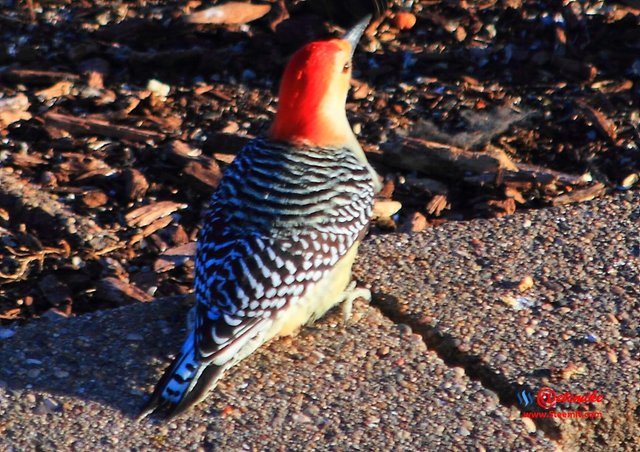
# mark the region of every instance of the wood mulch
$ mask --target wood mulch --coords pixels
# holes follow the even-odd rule
[[[334,23],[349,14],[344,5],[365,5],[364,0],[326,9],[331,2],[256,1],[254,6],[225,6],[224,15],[206,10],[220,2],[62,0],[3,2],[0,8],[0,263],[0,325],[41,316],[68,316],[191,291],[194,246],[202,213],[225,168],[248,140],[263,133],[274,115],[279,76],[290,54],[305,42],[340,32]],[[386,179],[372,233],[417,231],[447,221],[507,215],[523,209],[542,208],[592,199],[617,190],[635,189],[640,173],[640,2],[633,0],[542,3],[520,0],[470,2],[433,0],[420,2],[398,1],[370,26],[355,57],[353,88],[347,106],[349,118],[372,163]]]

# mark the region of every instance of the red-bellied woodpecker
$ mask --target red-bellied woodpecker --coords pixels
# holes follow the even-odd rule
[[[287,66],[281,82],[278,111],[267,138],[253,140],[239,154],[227,170],[212,200],[199,239],[196,260],[194,322],[180,353],[161,379],[140,417],[155,412],[170,417],[178,414],[203,399],[227,370],[274,336],[289,335],[305,324],[321,317],[332,307],[344,301],[349,312],[351,300],[364,293],[351,282],[351,269],[359,243],[368,228],[375,191],[380,183],[356,139],[346,117],[345,104],[350,83],[352,54],[368,22],[367,17],[342,38],[311,42],[295,53]]]

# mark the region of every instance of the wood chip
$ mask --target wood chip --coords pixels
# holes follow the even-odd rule
[[[551,205],[556,206],[580,202],[587,201],[603,196],[606,192],[606,186],[603,184],[598,182],[592,186],[583,189],[579,189],[559,196],[551,200]]]
[[[61,80],[80,81],[81,77],[77,74],[65,72],[24,69],[10,69],[0,73],[0,79],[10,82],[16,83],[20,83],[28,85],[32,84],[41,85],[49,85],[57,82]]]
[[[402,208],[402,204],[400,202],[391,200],[376,200],[373,207],[373,211],[372,218],[388,218],[395,214]]]
[[[103,73],[93,70],[86,72],[87,80],[87,86],[90,88],[101,90],[104,88],[104,77]]]
[[[459,179],[469,172],[475,173],[494,172],[500,169],[505,170],[518,171],[517,167],[503,151],[496,149],[486,152],[472,152],[446,144],[438,143],[417,138],[404,138],[401,142],[386,146],[384,154],[384,160],[388,165],[412,171],[418,171],[431,176],[442,178]]]
[[[235,154],[218,153],[214,153],[214,158],[218,161],[227,164],[227,165],[232,163],[236,156]]]
[[[0,98],[0,129],[6,128],[9,125],[17,121],[30,119],[33,116],[27,111],[30,106],[30,104],[27,96],[22,93],[18,93],[16,96],[4,98]]]
[[[393,21],[394,25],[400,30],[408,30],[412,29],[415,25],[417,20],[415,15],[409,12],[400,11],[394,16]]]
[[[401,229],[406,232],[419,232],[423,230],[427,227],[428,223],[426,217],[419,212],[414,212],[407,220]]]
[[[52,112],[47,112],[43,117],[45,124],[63,129],[73,134],[84,134],[102,136],[133,141],[158,141],[164,139],[165,135],[158,132],[119,125],[112,124],[108,121],[103,119],[85,118],[78,117]]]
[[[50,87],[36,92],[36,96],[46,101],[65,96],[69,95],[74,85],[72,81],[67,80],[63,80],[58,82]]]
[[[633,88],[633,82],[630,80],[625,80],[618,82],[611,80],[604,80],[595,82],[591,86],[592,88],[606,94],[618,93],[620,92],[627,91]]]
[[[130,168],[124,171],[125,185],[125,195],[128,200],[133,201],[144,198],[145,195],[149,187],[146,177],[138,170],[134,168]]]
[[[352,98],[355,100],[361,100],[367,98],[372,91],[370,86],[364,82],[354,82],[354,88],[352,91]]]
[[[275,11],[275,14],[272,14],[273,19],[269,22],[269,27],[274,34],[279,24],[288,19],[290,16],[288,12],[287,7],[284,0],[278,0],[274,7]]]
[[[56,196],[25,180],[21,179],[5,170],[0,170],[0,206],[10,212],[12,221],[25,223],[36,230],[42,231],[47,237],[54,238],[58,229],[64,231],[79,242],[93,250],[99,252],[110,249],[118,243],[118,238],[108,231],[101,228],[90,218],[81,216],[71,210],[59,201]]]
[[[517,165],[519,170],[516,172],[511,171],[489,172],[464,177],[464,181],[468,183],[480,186],[487,186],[498,187],[503,185],[508,189],[513,190],[507,195],[515,199],[519,202],[523,201],[518,196],[515,192],[528,192],[535,188],[542,189],[547,194],[551,194],[555,195],[561,187],[582,187],[592,181],[592,177],[590,173],[585,173],[581,175],[576,175],[564,173],[539,166],[530,164],[518,163]]]
[[[185,23],[200,24],[244,24],[259,19],[268,13],[271,9],[271,5],[261,5],[242,2],[229,2],[224,4],[211,7],[207,9],[190,14],[184,17]]]
[[[185,167],[183,171],[186,176],[197,183],[202,187],[208,190],[213,190],[217,188],[222,177],[222,172],[213,159],[208,159],[210,164],[206,167],[201,162],[189,162]]]
[[[142,237],[147,237],[151,235],[160,230],[161,230],[170,225],[173,220],[171,216],[165,216],[167,217],[160,218],[147,226],[143,229],[142,233]]]
[[[236,154],[242,150],[254,137],[249,135],[244,136],[232,134],[225,134],[220,132],[216,132],[208,136],[207,140],[203,145],[203,150],[208,154],[218,153],[231,154]]]
[[[601,112],[592,107],[585,102],[579,102],[579,104],[587,116],[593,123],[593,124],[600,134],[609,139],[613,144],[617,144],[617,133],[615,124]]]
[[[619,189],[626,190],[632,187],[640,180],[640,176],[636,173],[631,173],[622,179],[621,183],[620,181]]]
[[[193,148],[188,144],[179,140],[172,140],[163,147],[164,154],[173,162],[182,165],[189,161],[195,160],[202,155],[201,150]]]
[[[446,195],[435,195],[429,202],[426,206],[426,211],[431,215],[440,216],[441,212],[446,209],[451,207],[449,203]]]
[[[125,220],[130,227],[145,227],[152,223],[158,219],[169,215],[178,210],[188,207],[186,204],[178,203],[170,201],[162,201],[150,204],[134,209],[125,215]]]
[[[87,192],[82,195],[82,202],[85,207],[90,208],[96,208],[105,205],[108,201],[108,197],[103,191],[99,190],[93,190]]]
[[[475,203],[473,207],[479,213],[491,217],[501,217],[513,214],[516,209],[516,205],[513,199],[508,198],[506,199],[491,199]]]
[[[505,186],[505,196],[506,196],[513,199],[519,204],[525,204],[526,200],[518,189],[514,187],[507,186],[506,188]]]
[[[163,253],[156,261],[154,264],[154,271],[160,273],[169,271],[184,264],[188,261],[194,258],[196,251],[196,242],[191,242],[186,244],[169,249]]]
[[[554,55],[551,60],[551,63],[558,67],[562,72],[576,79],[590,81],[594,79],[598,72],[597,68],[592,64],[581,61]]]
[[[421,178],[411,177],[406,177],[406,185],[410,187],[413,190],[419,191],[420,193],[425,194],[429,196],[434,196],[438,194],[447,195],[449,191],[449,187],[444,183],[434,179],[422,177]]]
[[[121,306],[138,302],[148,302],[153,300],[153,297],[144,291],[134,285],[114,277],[108,277],[99,281],[96,285],[96,296],[101,299],[108,301]]]

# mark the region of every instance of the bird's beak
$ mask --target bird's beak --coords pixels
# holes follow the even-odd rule
[[[351,56],[354,53],[358,43],[365,30],[369,24],[372,18],[371,13],[362,19],[355,25],[351,29],[346,32],[342,39],[348,41],[351,45]]]

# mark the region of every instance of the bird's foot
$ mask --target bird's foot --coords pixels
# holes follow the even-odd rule
[[[353,301],[359,298],[365,299],[365,301],[370,302],[371,300],[371,293],[369,289],[356,287],[356,281],[352,281],[345,290],[342,295],[343,296],[341,308],[342,312],[342,318],[343,326],[347,326],[352,315]]]

